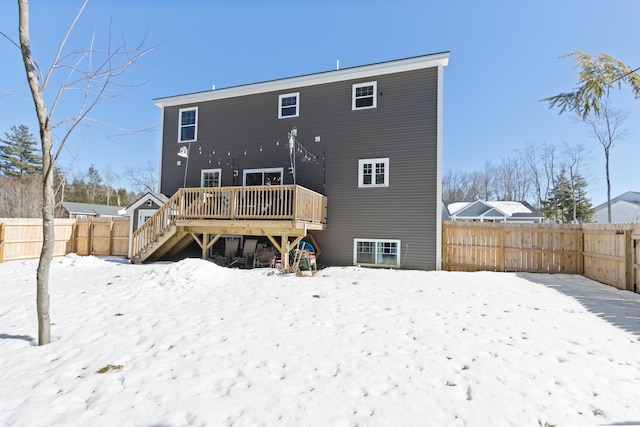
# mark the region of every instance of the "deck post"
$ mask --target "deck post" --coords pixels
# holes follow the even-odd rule
[[[203,233],[202,242],[202,259],[206,260],[207,258],[208,260],[208,256],[207,254],[209,246],[208,247],[209,235],[208,233]]]
[[[289,245],[288,236],[285,234],[281,236],[281,245],[282,249],[281,256],[282,267],[283,271],[288,271],[289,267]]]

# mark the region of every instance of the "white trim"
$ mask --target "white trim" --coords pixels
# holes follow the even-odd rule
[[[282,185],[282,182],[284,178],[284,170],[281,166],[280,168],[265,168],[251,169],[247,169],[243,170],[243,186],[246,186],[246,175],[250,173],[255,173],[262,172],[260,173],[279,172],[280,174],[280,183],[276,185]],[[264,174],[263,177],[264,179]]]
[[[194,107],[183,108],[179,109],[178,118],[178,143],[184,143],[193,142],[197,141],[198,127],[198,106]],[[195,111],[195,121],[194,125],[182,125],[182,113],[188,111]],[[181,140],[183,126],[194,126],[194,138],[191,140]]]
[[[352,85],[352,110],[360,110],[377,108],[377,81],[370,81],[372,82],[357,83]],[[357,107],[356,104],[356,89],[364,87],[369,87],[371,86],[373,87],[373,91],[372,95],[373,103],[371,106],[367,106]]]
[[[358,159],[358,187],[361,188],[384,187],[389,187],[389,176],[390,162],[389,158],[371,158],[367,159]],[[384,166],[384,184],[375,184],[375,165],[383,162]],[[372,184],[364,184],[364,173],[363,168],[365,164],[370,164],[373,166],[372,175]]]
[[[443,208],[442,189],[442,153],[443,135],[442,131],[443,101],[443,64],[439,64],[437,76],[437,103],[436,134],[437,147],[436,160],[436,201],[435,205],[436,209],[435,251],[435,268],[437,272],[442,269],[442,212]]]
[[[401,263],[401,240],[395,239],[378,239],[358,238],[354,238],[353,249],[353,264],[366,266],[373,267],[399,268]],[[374,243],[376,248],[378,243],[396,243],[396,265],[386,264],[379,264],[375,262],[371,264],[369,263],[359,263],[357,260],[358,251],[357,253],[357,244],[360,242],[370,242]],[[377,258],[376,254],[374,251],[374,262]]]
[[[291,93],[279,95],[278,102],[278,119],[282,119],[298,117],[300,113],[300,92],[294,92],[296,93]],[[294,115],[289,115],[283,116],[282,113],[283,108],[282,103],[283,98],[290,98],[295,96],[296,100],[296,104],[295,105],[296,111]],[[287,108],[291,108],[291,106],[287,106]]]
[[[218,174],[218,187],[221,187],[222,179],[222,169],[220,168],[214,168],[212,169],[201,169],[201,180],[200,187],[204,189],[204,174],[207,173],[213,173],[217,172]]]
[[[163,133],[161,130],[160,134],[160,147],[158,155],[158,161],[159,161],[158,165],[156,187],[155,185],[154,190],[161,191],[161,186],[162,182],[161,179],[162,175],[163,155],[163,149],[165,141],[164,140]],[[164,106],[161,110],[160,129],[164,131],[164,121],[165,111]],[[132,232],[129,237],[132,237]]]
[[[221,89],[210,90],[201,92],[153,99],[156,106],[162,107],[175,106],[249,95],[274,91],[283,91],[322,84],[359,79],[366,79],[378,76],[422,69],[448,65],[449,53],[444,52],[373,64],[289,78],[259,83],[250,84]]]
[[[137,228],[141,228],[140,227],[144,222],[141,221],[142,218],[146,217],[150,218],[151,217],[156,213],[158,209],[139,209],[138,212],[137,222],[138,226]]]

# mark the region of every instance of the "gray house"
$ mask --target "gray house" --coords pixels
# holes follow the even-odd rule
[[[473,202],[451,202],[444,204],[447,210],[445,220],[458,221],[487,222],[507,222],[530,223],[540,223],[544,222],[544,215],[538,210],[525,201],[488,201],[478,200]]]
[[[283,252],[309,234],[322,253],[317,262],[326,265],[354,265],[433,270],[441,267],[441,172],[443,67],[448,64],[449,53],[445,52],[265,82],[155,99],[154,103],[162,109],[160,192],[171,197],[164,207],[133,236],[132,261],[139,262],[173,254],[195,240],[201,248],[203,257],[220,241],[235,236],[265,238]]]
[[[60,202],[55,207],[54,213],[56,218],[69,218],[73,219],[76,218],[107,217],[116,217],[121,216],[122,207],[95,204],[72,202]]]
[[[620,195],[611,199],[611,223],[631,223],[640,222],[640,192],[628,191]],[[595,207],[595,213],[591,222],[598,223],[608,223],[608,206],[606,202]]]

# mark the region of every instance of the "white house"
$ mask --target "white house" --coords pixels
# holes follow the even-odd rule
[[[616,197],[611,199],[611,223],[631,223],[640,222],[640,192],[628,191]],[[608,216],[607,203],[605,202],[595,208],[595,213],[592,220],[595,223],[608,223]]]

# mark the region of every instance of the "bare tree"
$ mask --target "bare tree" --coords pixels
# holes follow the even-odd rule
[[[109,46],[105,49],[96,49],[92,39],[87,50],[66,52],[66,43],[89,0],[83,2],[59,45],[51,65],[43,75],[32,55],[29,28],[29,0],[18,0],[19,20],[19,45],[29,87],[33,100],[39,126],[42,156],[43,189],[42,193],[43,243],[37,273],[37,294],[36,299],[38,322],[38,342],[40,346],[50,342],[50,327],[48,281],[55,240],[54,231],[54,165],[64,145],[76,127],[85,120],[90,120],[89,114],[100,102],[113,96],[115,91],[124,87],[116,80],[129,70],[140,58],[152,49],[143,49],[142,44],[131,50],[124,41],[111,45],[111,34],[109,34]],[[81,94],[76,115],[54,122],[54,114],[64,95],[70,91]],[[52,140],[52,131],[57,127],[61,129],[60,142],[54,155]],[[54,85],[58,81],[62,83],[52,89],[53,97],[48,111],[45,95],[49,93],[49,84]]]
[[[10,177],[0,176],[0,218],[40,218],[42,210],[42,199],[40,195],[42,191],[41,182],[38,178],[29,176],[17,177]]]
[[[496,183],[495,187],[497,200],[515,200],[522,201],[528,198],[530,191],[530,180],[528,179],[526,163],[520,159],[515,158],[503,158],[500,164],[496,166]]]
[[[618,110],[612,109],[605,100],[600,105],[599,114],[583,121],[591,128],[594,136],[598,141],[603,149],[605,157],[605,167],[607,190],[607,205],[608,223],[611,223],[611,194],[610,171],[610,152],[616,142],[623,140],[627,137],[627,131],[622,127],[629,114]]]
[[[555,147],[545,142],[541,144],[537,144],[533,142],[528,142],[523,149],[519,150],[522,159],[530,176],[530,182],[533,186],[532,192],[535,199],[534,204],[540,208],[547,199],[550,191],[553,187],[555,178],[555,172],[557,159]]]
[[[586,183],[581,172],[582,170],[582,164],[586,151],[585,147],[580,144],[578,144],[571,146],[565,143],[564,145],[565,169],[568,173],[568,178],[573,208],[573,223],[578,223],[578,205],[579,201],[578,194],[578,190],[582,184]]]
[[[139,167],[125,169],[124,176],[133,186],[136,190],[143,193],[150,192],[156,192],[158,188],[158,179],[156,166],[150,161]],[[446,200],[445,194],[449,194],[450,189],[455,187],[454,183],[456,179],[455,174],[448,170],[443,178],[443,198]],[[448,184],[449,188],[445,188]]]
[[[103,183],[103,187],[105,195],[106,204],[110,206],[110,201],[112,194],[117,196],[117,192],[115,187],[119,177],[118,176],[111,167],[107,163],[106,168],[104,174]],[[117,205],[120,206],[119,199]]]

